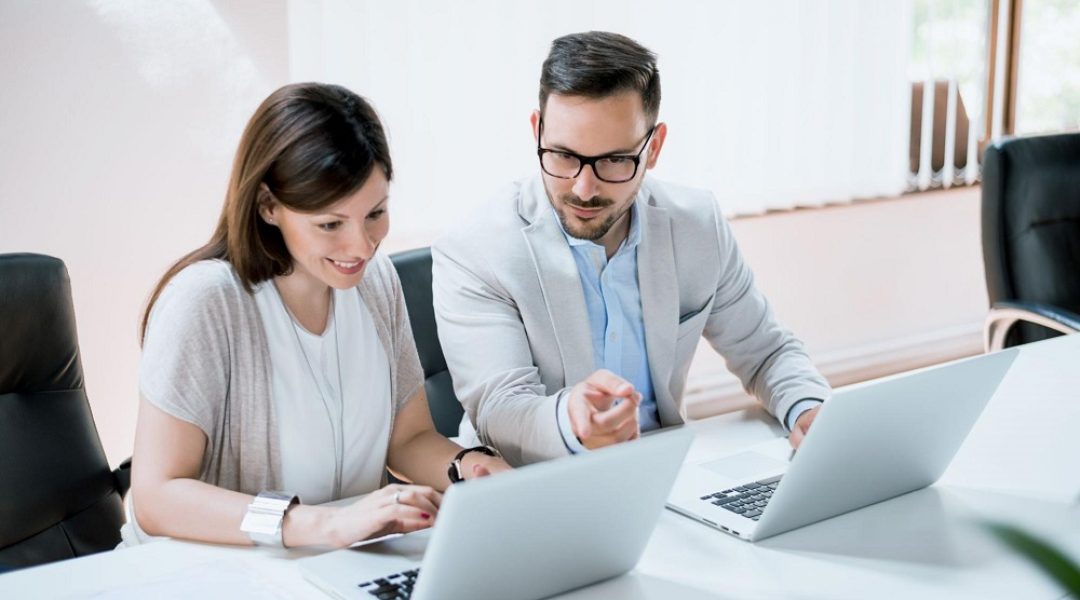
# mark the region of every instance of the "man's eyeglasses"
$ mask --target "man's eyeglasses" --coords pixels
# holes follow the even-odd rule
[[[643,153],[656,129],[655,125],[647,134],[637,155],[611,154],[596,156],[583,156],[569,151],[548,149],[541,146],[543,122],[541,118],[538,127],[538,137],[537,152],[542,170],[550,176],[565,179],[574,179],[579,175],[586,165],[590,166],[598,179],[610,183],[621,183],[629,181],[635,177]]]

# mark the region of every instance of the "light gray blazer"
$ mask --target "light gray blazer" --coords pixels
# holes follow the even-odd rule
[[[434,244],[433,291],[439,336],[457,395],[482,440],[497,447],[512,464],[524,464],[568,454],[555,418],[558,399],[595,370],[586,305],[576,265],[538,176],[509,186]],[[688,370],[699,338],[704,335],[748,391],[760,399],[772,414],[782,419],[793,404],[803,398],[827,399],[830,389],[797,339],[777,322],[765,297],[754,287],[752,274],[739,252],[733,235],[712,193],[664,183],[647,176],[637,201],[642,203],[642,240],[638,248],[638,272],[648,358],[660,420],[664,426],[682,423],[686,415],[682,400]]]

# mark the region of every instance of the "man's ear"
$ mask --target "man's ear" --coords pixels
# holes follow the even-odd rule
[[[278,214],[280,205],[264,182],[259,187],[257,199],[259,214],[263,221],[272,226],[278,226]]]
[[[539,124],[541,115],[539,110],[533,110],[529,118],[534,139],[538,144],[539,142],[538,138],[539,134]]]
[[[656,125],[655,130],[650,140],[649,144],[650,148],[648,152],[648,157],[646,161],[646,168],[651,170],[655,166],[666,138],[667,130],[666,123],[661,122]]]

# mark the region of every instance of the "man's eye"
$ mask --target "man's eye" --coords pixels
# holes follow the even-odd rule
[[[340,227],[341,223],[340,221],[334,221],[332,222],[319,224],[318,227],[324,231],[330,232],[334,231]]]
[[[613,166],[620,166],[625,165],[633,161],[629,157],[621,156],[613,156],[611,157],[605,157],[602,161]]]

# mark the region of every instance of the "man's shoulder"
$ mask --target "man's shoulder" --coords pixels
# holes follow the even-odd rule
[[[665,210],[675,219],[685,215],[693,220],[697,220],[704,216],[721,214],[715,196],[710,190],[687,186],[650,177],[646,182],[647,202],[652,205]]]
[[[488,251],[498,250],[521,239],[520,230],[529,223],[521,214],[521,208],[530,180],[520,180],[502,186],[484,201],[461,217],[433,242],[433,248],[440,250],[469,248]]]

